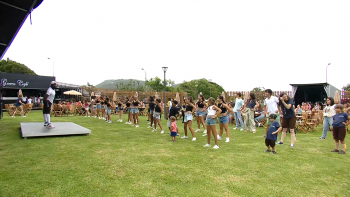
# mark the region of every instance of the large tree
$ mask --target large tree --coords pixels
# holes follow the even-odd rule
[[[0,72],[13,73],[26,74],[33,75],[37,75],[34,71],[30,69],[26,66],[23,64],[7,59],[8,60],[4,60],[0,61]]]
[[[204,79],[199,79],[197,80],[185,81],[178,86],[176,90],[179,92],[183,91],[186,92],[187,92],[188,96],[192,96],[195,100],[199,94],[202,92],[203,96],[206,98],[210,97],[210,95],[214,98],[218,97],[224,90],[222,87],[214,82],[209,82],[208,80]]]
[[[350,91],[350,83],[345,86],[342,88],[346,91]]]
[[[173,87],[174,83],[175,85],[174,81],[170,80],[170,79],[165,82],[158,77],[154,77],[156,78],[152,78],[149,80],[147,80],[146,85],[150,87],[153,90],[159,92],[159,91],[163,91],[164,89],[164,82],[166,85],[166,91],[175,91],[175,89]]]

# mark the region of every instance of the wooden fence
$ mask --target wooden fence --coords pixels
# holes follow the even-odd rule
[[[227,91],[226,94],[226,100],[229,101],[234,102],[237,96],[237,93],[241,93],[243,98],[246,99],[248,98],[245,98],[245,95],[249,95],[250,93],[254,93],[255,96],[257,101],[260,103],[263,103],[265,98],[266,98],[265,93],[265,91]],[[273,91],[272,95],[279,97],[282,92],[287,93],[291,98],[292,96],[292,91]]]
[[[96,89],[98,90],[94,92],[96,96],[97,95],[106,96],[110,98],[114,98],[113,97],[114,92],[116,92],[118,98],[119,98],[123,101],[125,101],[127,96],[129,98],[134,95],[138,91],[122,91],[118,90],[102,89]],[[139,91],[139,100],[141,101],[145,99],[145,98],[149,98],[150,96],[154,96],[157,94],[159,98],[161,98],[163,102],[164,100],[164,92],[146,91]],[[176,92],[166,92],[166,99],[167,101],[172,98],[175,99],[176,95]],[[187,93],[185,92],[179,92],[180,101],[182,104],[183,100],[183,97],[187,97]]]

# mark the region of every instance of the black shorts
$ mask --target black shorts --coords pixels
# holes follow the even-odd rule
[[[284,128],[295,129],[296,121],[296,117],[294,116],[295,117],[287,118],[283,118],[282,121],[282,128]]]
[[[265,141],[266,146],[269,146],[273,148],[275,147],[275,142],[276,141],[272,140],[266,138]]]
[[[43,114],[50,114],[51,110],[51,105],[53,104],[48,101],[47,101],[43,103]]]
[[[346,131],[345,127],[333,127],[333,138],[336,140],[344,141],[346,135]]]

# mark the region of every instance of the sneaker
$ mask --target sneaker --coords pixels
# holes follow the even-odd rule
[[[48,123],[44,123],[45,128],[47,125],[48,127]]]
[[[219,147],[220,146],[216,145],[212,148],[215,149],[219,149]]]
[[[155,132],[156,130],[157,129],[153,129],[152,132]]]
[[[147,128],[154,128],[152,126],[148,126]]]
[[[200,130],[201,129],[197,129],[196,131],[195,129],[195,132],[199,132]]]
[[[207,133],[206,133],[201,136],[207,136]]]
[[[55,126],[53,126],[50,122],[47,127],[50,128],[55,128]]]
[[[138,128],[140,126],[138,125],[134,126]]]
[[[263,152],[270,152],[272,151],[268,149]]]
[[[339,150],[337,149],[335,149],[330,152],[339,152]]]
[[[254,133],[256,133],[256,130],[254,129],[251,131]]]
[[[280,141],[275,144],[283,145],[283,142]]]
[[[180,134],[177,134],[177,136],[180,136]]]
[[[291,147],[295,147],[295,145],[293,144],[291,144]]]
[[[323,137],[318,138],[321,140],[325,140],[325,138]]]
[[[271,151],[271,154],[276,154],[276,151]]]
[[[108,123],[112,123],[112,121],[108,121]]]
[[[340,149],[339,154],[345,154],[345,151],[341,150]]]
[[[228,138],[227,137],[225,142],[227,143],[230,142],[230,139]]]
[[[222,140],[222,139],[218,134],[217,136],[218,140]]]
[[[192,141],[196,141],[196,137],[193,137]]]
[[[245,130],[241,128],[240,131],[244,131]]]
[[[207,144],[202,147],[211,147],[211,145],[209,144]]]
[[[180,138],[185,139],[189,138],[187,137],[189,136],[183,136]]]
[[[208,130],[204,130],[203,134],[204,132],[206,135],[207,131]]]
[[[237,127],[233,127],[233,130],[237,130],[238,128]]]
[[[125,122],[125,124],[128,124],[128,122]]]
[[[165,132],[162,130],[161,133],[162,134]]]

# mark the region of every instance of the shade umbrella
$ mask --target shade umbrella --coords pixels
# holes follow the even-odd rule
[[[79,96],[83,95],[79,92],[74,90],[69,90],[71,91],[67,91],[62,94],[69,95]]]
[[[339,91],[336,91],[335,93],[334,100],[335,104],[340,104],[340,98]]]
[[[117,93],[115,91],[113,94],[113,100],[114,102],[117,101]]]

